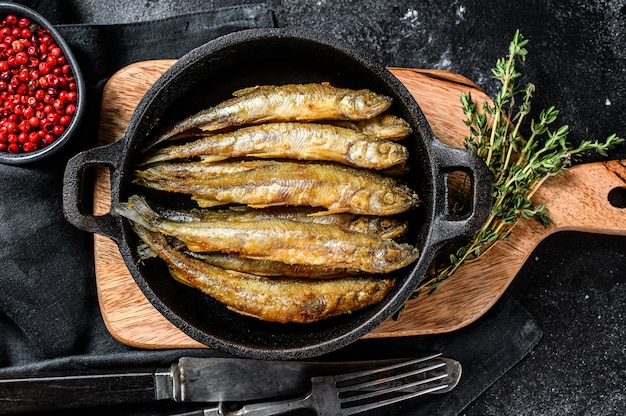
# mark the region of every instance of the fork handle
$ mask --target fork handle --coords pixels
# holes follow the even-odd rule
[[[288,399],[277,401],[262,402],[256,403],[250,403],[245,405],[239,409],[231,411],[225,408],[226,407],[224,403],[220,403],[218,408],[217,413],[205,413],[204,416],[270,416],[283,414],[298,409],[309,408],[313,399],[310,391],[309,393],[302,397],[294,399]],[[315,376],[311,382],[315,383]]]

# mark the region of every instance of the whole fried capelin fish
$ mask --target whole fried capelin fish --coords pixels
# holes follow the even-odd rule
[[[364,89],[358,90],[334,87],[325,83],[306,84],[266,85],[242,89],[233,93],[233,98],[201,111],[175,124],[159,135],[152,141],[152,145],[157,144],[189,129],[199,129],[203,131],[215,131],[230,127],[274,121],[308,121],[330,119],[345,119],[354,120],[371,118],[390,108],[392,98]]]
[[[388,273],[408,265],[419,257],[419,250],[413,246],[366,234],[346,231],[332,225],[299,222],[281,219],[260,220],[252,222],[222,221],[198,221],[178,222],[167,220],[154,211],[143,198],[135,195],[130,198],[126,204],[119,204],[114,208],[115,212],[148,229],[172,236],[183,242],[189,250],[197,252],[224,252],[253,259],[279,261],[290,264],[304,264],[336,268],[346,268],[371,273]]]
[[[170,273],[177,281],[197,289],[221,302],[232,311],[266,321],[279,322],[309,323],[339,315],[353,312],[379,302],[393,287],[395,283],[393,279],[365,278],[352,277],[324,280],[268,278],[251,274],[222,269],[192,258],[169,246],[164,236],[135,225],[136,234],[168,265]]]
[[[230,175],[200,178],[152,177],[149,171],[135,171],[135,182],[140,185],[162,191],[190,194],[200,207],[211,207],[234,203],[245,204],[256,208],[282,205],[324,207],[327,211],[320,212],[321,215],[342,212],[367,215],[391,215],[404,212],[419,205],[419,196],[409,187],[399,183],[395,180],[372,171],[327,163],[314,163],[280,162],[274,166],[248,170]]]
[[[396,238],[405,234],[408,229],[407,221],[401,221],[396,218],[384,216],[365,216],[346,213],[339,213],[320,216],[311,214],[316,213],[315,209],[288,207],[276,207],[261,209],[256,209],[243,206],[231,209],[208,209],[194,208],[186,210],[158,209],[157,212],[166,219],[178,222],[199,221],[255,221],[263,219],[286,219],[299,222],[309,222],[332,225],[348,231],[370,234],[383,238]]]
[[[203,162],[213,162],[235,157],[286,158],[305,160],[333,161],[353,166],[380,170],[404,164],[408,157],[408,150],[403,145],[387,140],[361,133],[351,129],[328,124],[287,122],[289,123],[269,123],[241,128],[230,132],[198,138],[190,142],[179,145],[169,146],[152,152],[144,159],[143,164],[175,159],[201,157]]]

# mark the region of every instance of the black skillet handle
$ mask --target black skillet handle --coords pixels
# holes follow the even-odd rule
[[[479,231],[489,216],[492,205],[492,195],[493,185],[489,171],[483,160],[469,150],[449,146],[435,139],[431,147],[435,166],[435,215],[431,243],[436,246],[442,244],[459,237],[470,236]],[[455,216],[450,213],[448,201],[449,191],[448,177],[450,173],[458,171],[466,173],[471,181],[470,207],[466,215],[460,216]]]
[[[101,234],[111,238],[117,242],[121,233],[120,229],[113,216],[109,213],[97,216],[87,212],[85,208],[84,198],[86,194],[91,196],[91,192],[87,192],[84,188],[85,182],[85,175],[88,169],[99,165],[108,167],[112,177],[118,174],[118,164],[122,153],[123,141],[120,140],[108,145],[87,150],[76,155],[68,161],[64,174],[63,187],[63,208],[67,221],[76,227],[85,231]]]

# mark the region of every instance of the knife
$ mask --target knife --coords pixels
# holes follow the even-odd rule
[[[0,413],[8,414],[121,404],[142,403],[163,400],[182,402],[210,402],[245,401],[299,394],[307,391],[312,376],[336,374],[340,372],[355,371],[391,363],[401,359],[339,362],[289,361],[270,361],[236,358],[205,358],[183,357],[169,368],[86,371],[59,374],[13,375],[0,378]]]

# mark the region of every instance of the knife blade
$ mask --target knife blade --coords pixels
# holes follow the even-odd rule
[[[205,358],[183,357],[168,368],[124,369],[47,374],[10,375],[0,378],[0,408],[3,414],[8,414],[133,403],[142,403],[161,400],[170,400],[178,402],[207,402],[244,401],[299,394],[306,391],[312,376],[334,374],[351,370],[355,371],[394,362],[400,359],[332,362],[316,361],[276,361],[235,358]]]

